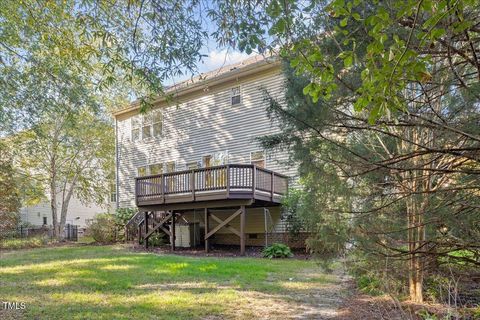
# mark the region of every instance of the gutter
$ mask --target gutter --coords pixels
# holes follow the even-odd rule
[[[236,78],[272,68],[281,64],[280,60],[274,57],[270,57],[242,67],[238,67],[232,70],[223,73],[217,76],[214,76],[208,79],[198,81],[191,84],[186,84],[185,86],[178,88],[173,87],[165,92],[165,95],[173,93],[177,98],[188,93],[200,90],[201,88],[222,83],[228,80],[234,79]],[[112,113],[114,117],[139,109],[140,102],[138,100],[133,102],[127,107]],[[153,104],[165,101],[165,96],[161,96],[154,100]]]

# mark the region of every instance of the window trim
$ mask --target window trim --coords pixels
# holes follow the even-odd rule
[[[151,110],[149,114],[137,114],[131,117],[130,139],[132,143],[133,142],[156,139],[163,137],[164,131],[164,116],[162,110],[158,109],[154,109],[156,110]],[[157,135],[154,134],[154,125],[158,125],[156,124],[160,124],[160,133]],[[149,127],[150,136],[145,138],[144,134],[144,128]],[[139,131],[138,135],[138,139],[134,140],[133,137],[133,133],[134,129]],[[159,121],[154,121],[155,117],[155,113],[158,113],[160,117]],[[134,121],[138,121],[138,122],[134,127]],[[135,119],[135,117],[139,117],[139,119]]]
[[[231,87],[230,90],[230,106],[235,107],[241,105],[242,105],[243,101],[242,96],[242,86],[240,85],[236,85],[238,86]],[[233,98],[235,97],[238,96],[239,98],[239,102],[235,104],[233,104]],[[236,89],[237,87],[239,91],[238,95],[233,95],[233,89]]]
[[[177,168],[177,161],[173,160],[171,161],[165,161],[164,164],[164,173],[169,173],[176,172]],[[168,171],[168,166],[169,164],[173,164],[173,170],[169,172]]]
[[[169,173],[167,172],[166,171],[166,165],[169,163],[173,163],[174,167],[173,168],[173,172],[177,171],[178,167],[178,164],[176,160],[171,160],[173,161],[167,161],[151,163],[136,167],[136,177],[144,177],[137,174],[140,168],[145,168],[145,176]],[[152,173],[151,170],[151,166],[155,166],[153,165],[160,165],[161,167],[161,172],[159,173]]]
[[[162,174],[164,173],[164,164],[163,162],[159,162],[157,163],[152,163],[147,165],[147,175],[151,175]],[[159,173],[152,173],[151,167],[157,165],[159,165],[161,170],[160,171]]]
[[[144,166],[140,166],[135,169],[137,169],[136,176],[136,177],[140,177],[147,176],[148,174],[148,165],[142,165]],[[144,175],[140,175],[139,172],[139,171],[141,168],[145,168],[145,173]]]
[[[204,158],[209,157],[210,157],[211,162],[215,161],[215,155],[219,153],[224,153],[226,157],[225,158],[225,163],[222,165],[226,165],[230,163],[230,155],[229,150],[225,150],[221,151],[213,152],[206,154],[202,155],[201,158],[200,164],[201,164],[200,168],[205,168],[205,163]],[[211,163],[211,167],[215,166],[219,166],[216,164]]]
[[[201,160],[201,168],[206,168],[205,163],[205,158],[209,157],[210,158],[210,162],[214,161],[213,160],[213,154],[204,154],[206,155],[202,155]],[[210,168],[212,165],[213,164],[210,164]]]
[[[110,203],[116,203],[117,199],[116,186],[114,182],[110,183],[110,199],[109,197]]]
[[[196,160],[192,161],[186,162],[185,167],[186,165],[186,170],[193,170],[198,169],[202,167],[201,162],[200,162]],[[192,166],[194,163],[195,167],[196,168],[190,168],[191,164]]]

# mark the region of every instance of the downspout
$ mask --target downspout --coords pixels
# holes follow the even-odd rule
[[[116,209],[119,209],[119,166],[118,145],[118,122],[116,116],[115,118],[115,189],[116,197],[115,201],[116,203],[115,205]]]
[[[264,211],[264,215],[265,231],[265,247],[268,247],[268,228],[267,215],[268,209],[264,207],[263,209]]]

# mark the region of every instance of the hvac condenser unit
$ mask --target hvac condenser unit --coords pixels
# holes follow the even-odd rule
[[[175,246],[180,247],[194,247],[200,245],[200,228],[199,223],[190,223],[186,224],[175,224]]]

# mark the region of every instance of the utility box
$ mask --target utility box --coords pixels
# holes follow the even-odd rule
[[[175,246],[180,247],[195,247],[201,245],[201,232],[199,223],[190,223],[186,224],[175,224]]]

